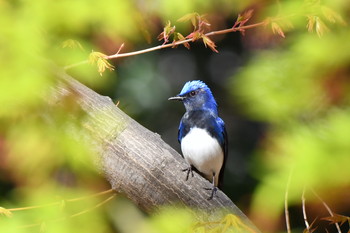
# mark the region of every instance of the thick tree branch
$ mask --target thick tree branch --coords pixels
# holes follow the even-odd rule
[[[228,213],[234,214],[246,225],[255,232],[259,231],[222,191],[218,191],[218,196],[211,200],[207,200],[209,194],[205,187],[210,187],[210,183],[197,174],[185,182],[185,174],[181,171],[186,165],[180,154],[164,142],[158,134],[151,132],[132,119],[115,106],[109,97],[102,96],[60,71],[58,75],[62,81],[55,90],[57,100],[67,95],[73,94],[78,96],[78,103],[87,114],[87,120],[82,124],[90,133],[96,146],[101,168],[113,189],[124,194],[146,212],[157,210],[160,206],[178,204],[197,209],[203,210],[210,215],[209,220],[218,220]]]

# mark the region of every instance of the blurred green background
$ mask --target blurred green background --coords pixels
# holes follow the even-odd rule
[[[231,28],[238,14],[248,9],[254,9],[253,17],[248,24],[267,20],[265,26],[246,30],[244,37],[239,32],[213,37],[220,53],[214,53],[200,42],[192,43],[190,51],[181,46],[111,61],[116,71],[106,71],[101,78],[95,65],[85,64],[69,69],[68,73],[100,94],[112,97],[127,114],[149,129],[160,134],[165,141],[180,152],[177,140],[177,127],[184,110],[181,103],[168,102],[167,98],[178,94],[186,80],[201,79],[209,85],[219,105],[219,112],[226,124],[229,137],[229,156],[225,171],[224,191],[263,232],[286,232],[283,208],[287,186],[292,230],[300,232],[305,228],[301,208],[301,198],[304,191],[310,224],[315,218],[318,232],[334,232],[336,227],[321,219],[328,215],[317,194],[338,214],[350,216],[350,68],[350,31],[347,23],[350,17],[350,6],[347,0],[327,1],[303,0],[297,1],[229,0],[207,1],[108,0],[98,1],[75,0],[47,1],[0,0],[0,206],[8,209],[30,206],[41,206],[33,209],[12,211],[12,217],[5,216],[6,211],[0,208],[0,229],[4,232],[77,232],[178,232],[176,223],[191,225],[187,213],[166,211],[161,215],[149,217],[123,198],[117,197],[109,201],[111,193],[90,197],[90,195],[109,189],[109,185],[94,167],[93,150],[85,140],[87,136],[81,124],[85,116],[76,105],[76,96],[67,96],[58,105],[52,99],[52,88],[57,82],[52,63],[62,67],[86,60],[93,50],[109,55],[117,52],[122,43],[126,44],[121,52],[135,51],[159,45],[157,37],[169,19],[184,36],[192,31],[190,23],[176,22],[183,15],[194,12],[205,14],[213,30]],[[342,230],[346,232],[350,228],[344,223]],[[286,38],[277,34],[282,30]],[[107,204],[97,207],[107,199]]]

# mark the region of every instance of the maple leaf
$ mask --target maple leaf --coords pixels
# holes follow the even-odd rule
[[[205,47],[208,47],[213,51],[217,53],[218,53],[218,49],[217,51],[216,46],[214,42],[208,37],[204,35],[202,35],[202,37]]]
[[[195,30],[196,30],[196,29],[198,25],[198,20],[200,16],[197,12],[192,12],[194,13],[190,13],[183,16],[176,21],[181,22],[191,21],[192,24]]]
[[[233,27],[234,28],[239,26],[243,26],[252,16],[254,11],[255,10],[251,9],[247,11],[242,14],[239,14]]]
[[[6,209],[2,207],[0,207],[0,214],[5,216],[8,217],[12,217],[12,212],[7,209]]]
[[[159,34],[157,38],[159,41],[164,40],[164,43],[162,44],[167,44],[165,43],[169,42],[169,38],[175,31],[176,26],[175,28],[175,26],[171,26],[171,22],[169,20],[168,22],[164,28],[162,33]]]
[[[329,221],[329,222],[334,224],[336,223],[340,223],[340,225],[344,224],[345,222],[349,222],[350,225],[350,217],[342,215],[337,214],[333,214],[333,216],[325,217],[321,219],[324,220]]]
[[[315,29],[318,36],[321,37],[322,37],[324,33],[329,32],[329,29],[319,17],[316,17]]]
[[[79,41],[71,39],[69,39],[62,42],[62,48],[70,48],[74,49],[75,48],[80,48],[78,49],[84,50],[82,46],[79,42]]]
[[[309,32],[313,32],[315,23],[315,20],[316,16],[307,16],[308,19],[307,28]]]
[[[329,32],[329,29],[324,23],[321,19],[320,17],[312,15],[313,16],[307,16],[308,18],[307,28],[309,32],[313,32],[315,30],[318,36],[321,37],[322,37],[324,33]]]
[[[111,71],[115,70],[114,69],[114,66],[107,61],[106,56],[105,54],[98,52],[94,52],[94,51],[90,53],[89,58],[89,63],[92,64],[96,63],[97,65],[98,71],[102,77],[103,72],[107,69],[108,69]]]
[[[191,33],[187,36],[185,37],[188,39],[192,39],[192,43],[193,42],[203,37],[201,36],[203,35],[202,33],[198,31],[195,31]]]
[[[183,22],[188,21],[192,21],[191,22],[194,28],[194,31],[199,31],[203,33],[204,29],[203,27],[210,27],[211,24],[209,22],[205,17],[207,15],[200,15],[196,12],[192,12],[194,13],[187,14],[176,21]]]
[[[272,22],[271,25],[272,30],[274,34],[277,34],[284,38],[285,38],[285,35],[280,25],[275,22]]]
[[[346,25],[346,23],[342,17],[340,17],[342,16],[330,8],[328,7],[322,6],[321,9],[322,13],[329,22],[333,23],[337,23],[337,22],[343,25]]]
[[[176,36],[177,40],[174,40],[173,43],[174,44],[177,42],[183,41],[187,39],[180,33],[176,33]],[[187,42],[183,43],[183,45],[188,49],[190,49],[190,44]],[[177,45],[172,46],[174,47]]]
[[[315,220],[310,224],[309,228],[305,228],[303,232],[304,233],[312,233],[317,229],[317,225],[316,227],[312,227],[314,226],[317,219],[313,219]]]

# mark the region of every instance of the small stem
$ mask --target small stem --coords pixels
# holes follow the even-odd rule
[[[290,218],[289,218],[288,201],[289,188],[291,180],[291,179],[293,172],[294,169],[292,168],[289,174],[286,187],[285,196],[285,200],[284,204],[285,210],[285,216],[287,232],[290,233],[291,233]]]
[[[313,189],[311,190],[316,197],[320,200],[330,215],[331,216],[333,217],[334,216],[333,212],[330,208],[316,192]],[[339,225],[336,221],[335,224],[335,225],[337,229],[338,233],[342,233]]]
[[[185,40],[179,41],[175,43],[170,43],[153,47],[146,49],[132,52],[117,54],[111,55],[109,56],[105,56],[105,59],[111,59],[125,57],[133,56],[150,52],[166,48],[171,47],[178,45],[180,45],[191,41],[193,39],[189,39]]]
[[[92,211],[108,202],[113,199],[116,195],[117,194],[112,194],[111,196],[101,202],[90,208],[71,215],[69,216],[68,217],[71,218],[77,217],[84,214]],[[46,222],[41,222],[43,223],[37,223],[26,225],[20,226],[17,228],[30,228],[40,226]],[[63,217],[61,218],[54,219],[52,220],[47,221],[49,222],[58,222],[63,221],[67,219],[67,217]],[[109,192],[105,192],[103,193],[107,193]]]
[[[65,66],[64,69],[65,70],[67,70],[75,67],[78,66],[85,64],[89,63],[88,62],[88,60],[85,60],[83,61],[69,65]]]
[[[97,204],[91,208],[81,211],[70,216],[70,218],[73,218],[89,212],[90,212],[95,209],[103,205],[114,198],[117,195],[115,194],[112,195],[103,201]]]
[[[231,32],[242,31],[244,30],[253,28],[267,24],[266,23],[266,21],[263,21],[261,22],[249,25],[242,26],[226,29],[211,32],[204,34],[207,36],[211,36],[215,35],[226,34]]]
[[[42,205],[32,206],[25,207],[13,208],[7,209],[7,210],[12,212],[14,211],[18,211],[34,209],[47,207],[51,206],[58,205],[62,204],[62,201],[60,201],[56,202]],[[95,197],[109,193],[114,192],[113,188],[108,190],[104,191],[94,194],[91,195],[78,198],[75,198],[66,200],[66,202],[73,202],[82,200],[87,199],[94,197]]]
[[[306,203],[305,196],[305,187],[304,187],[302,195],[302,209],[304,221],[305,225],[307,229],[307,232],[310,232],[310,224],[308,223],[305,204]]]

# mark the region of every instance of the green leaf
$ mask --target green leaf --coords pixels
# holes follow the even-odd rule
[[[195,29],[196,29],[198,24],[198,20],[200,16],[197,12],[192,12],[194,13],[190,13],[183,16],[176,21],[181,22],[191,21],[192,24]]]

